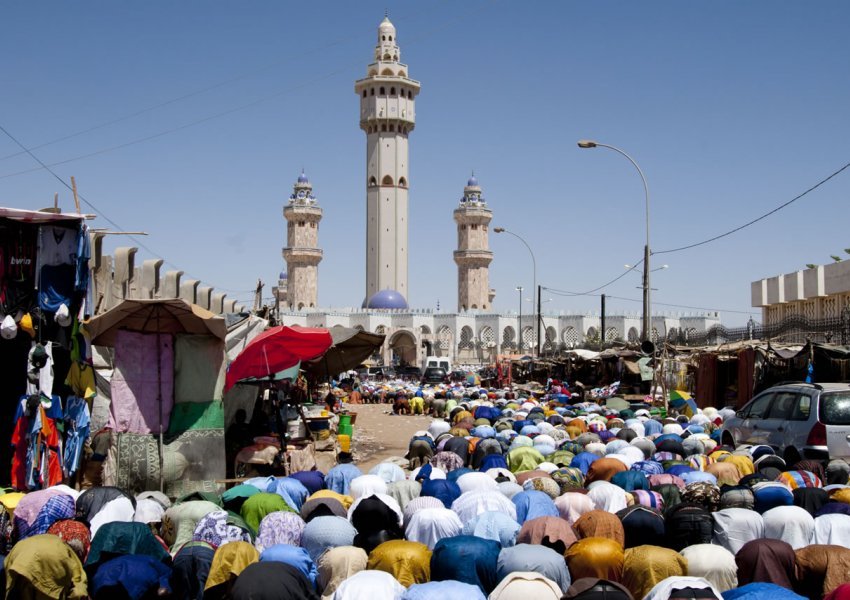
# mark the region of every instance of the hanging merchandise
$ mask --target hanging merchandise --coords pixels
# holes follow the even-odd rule
[[[0,220],[0,277],[0,312],[13,315],[19,311],[29,311],[35,303],[35,286],[37,239],[38,227],[31,224],[5,220]]]
[[[77,292],[87,292],[90,274],[90,268],[89,263],[91,256],[90,240],[87,225],[82,222],[77,239],[76,266],[76,274],[74,287]]]
[[[65,382],[72,390],[75,395],[89,401],[97,395],[96,386],[96,382],[93,367],[87,363],[77,361],[73,361],[70,366]]]
[[[63,475],[60,457],[61,449],[59,434],[56,425],[56,419],[63,417],[59,396],[49,397],[43,394],[33,394],[21,397],[15,418],[15,424],[11,440],[13,451],[11,481],[14,488],[20,490],[33,490],[46,488],[61,483]]]
[[[72,320],[68,306],[64,303],[61,303],[54,316],[56,323],[62,327],[66,327],[70,325]]]
[[[49,397],[52,395],[54,377],[53,366],[52,347],[50,343],[44,345],[34,342],[29,353],[29,360],[30,368],[28,372],[27,390],[26,391],[28,395],[36,394],[40,392]]]
[[[66,227],[43,225],[39,229],[38,248],[38,263],[40,267],[60,265],[73,265],[76,269],[78,242],[78,230]]]
[[[75,396],[69,396],[66,400],[66,405],[63,418],[65,426],[65,442],[63,468],[66,477],[73,477],[80,465],[81,456],[83,447],[90,434],[90,427],[91,423],[89,407],[85,399]]]
[[[20,329],[24,331],[29,334],[34,339],[36,335],[35,329],[33,323],[32,315],[28,312],[21,317],[19,324]]]
[[[16,337],[18,328],[13,317],[10,315],[6,315],[3,320],[0,326],[0,333],[3,339],[10,340],[14,339]]]

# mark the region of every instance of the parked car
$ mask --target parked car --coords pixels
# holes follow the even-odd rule
[[[396,378],[396,372],[393,367],[383,366],[378,367],[369,367],[368,374],[369,379],[380,381],[392,379]]]
[[[802,459],[850,458],[850,383],[831,383],[811,384],[794,382],[776,385],[758,394],[731,418],[724,422],[721,432],[722,443],[736,446],[740,444],[764,444],[772,446],[789,466]]]
[[[427,384],[444,383],[448,382],[448,376],[445,368],[437,367],[427,367],[425,370],[422,380],[422,384]]]
[[[397,368],[397,373],[400,378],[406,380],[419,381],[423,374],[421,369],[415,366],[406,366]]]

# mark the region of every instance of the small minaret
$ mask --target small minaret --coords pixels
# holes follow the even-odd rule
[[[355,90],[360,98],[359,125],[366,135],[366,229],[366,290],[364,306],[376,294],[385,290],[394,291],[404,299],[408,298],[408,193],[410,185],[408,146],[408,137],[415,127],[415,99],[420,89],[420,83],[410,78],[407,65],[400,62],[400,51],[394,26],[386,16],[378,27],[374,59],[367,67],[367,76],[355,82]]]
[[[317,306],[318,265],[323,256],[322,250],[318,248],[318,228],[323,212],[312,193],[312,186],[302,169],[288,203],[282,211],[287,222],[287,244],[282,253],[287,265],[286,295],[284,302],[287,307],[298,310],[305,308],[313,308]]]
[[[489,250],[488,235],[488,227],[492,217],[492,212],[487,206],[477,179],[473,174],[468,181],[458,207],[454,211],[454,218],[458,227],[458,248],[454,253],[454,259],[458,267],[458,312],[470,310],[489,310],[494,296],[489,288],[489,265],[493,258],[493,253]]]

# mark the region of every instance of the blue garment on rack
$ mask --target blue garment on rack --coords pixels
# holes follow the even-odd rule
[[[70,477],[74,475],[79,467],[82,450],[86,440],[89,436],[91,423],[88,405],[85,400],[76,396],[69,396],[66,401],[66,405],[63,418],[65,423],[65,443],[63,461],[63,467],[66,477]]]
[[[77,241],[76,268],[74,287],[76,291],[81,292],[86,291],[88,286],[90,270],[89,267],[89,262],[91,255],[90,242],[87,225],[83,223],[80,228]]]

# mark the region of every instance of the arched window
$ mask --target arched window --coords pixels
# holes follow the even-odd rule
[[[464,326],[461,330],[460,336],[460,340],[458,346],[458,350],[471,349],[475,346],[473,342],[474,338],[473,330],[468,326]]]
[[[387,186],[391,186],[393,185],[393,181],[391,176],[387,175],[385,175],[382,180],[382,185]]]
[[[392,60],[391,59],[391,55],[388,53],[383,55],[383,60],[388,61]]]
[[[379,95],[383,96],[384,94],[385,96],[385,89],[382,85],[379,90]]]
[[[371,88],[370,91],[370,95],[373,96],[375,95],[375,91],[374,88]]]
[[[508,326],[503,329],[502,343],[502,347],[506,349],[512,349],[515,345],[515,331],[513,327]]]
[[[390,90],[390,95],[393,96],[397,93],[396,92],[395,87],[391,87]]]
[[[408,98],[411,99],[413,98],[412,90],[411,92],[409,89],[408,94]]]
[[[367,96],[367,92],[364,88],[362,95],[363,98],[366,98]]]
[[[395,126],[394,124],[390,124],[389,127],[389,131],[391,132],[395,132]]]
[[[564,330],[562,334],[562,339],[564,343],[568,346],[573,347],[578,343],[579,339],[578,333],[574,327],[568,325]]]
[[[394,40],[392,39],[394,38],[390,35],[388,39],[390,41]]]
[[[384,35],[382,35],[382,41],[386,41],[386,36]]]
[[[384,69],[381,74],[383,75],[381,76],[393,76],[394,74],[392,70],[390,69]]]
[[[406,72],[402,70],[397,74],[401,77],[407,77]]]
[[[369,186],[372,187],[377,186],[377,181],[376,177],[372,176],[369,180]]]
[[[639,332],[635,327],[631,327],[628,331],[627,338],[629,343],[635,343],[639,341]]]
[[[474,304],[470,307],[472,308],[470,309],[477,310],[477,308],[478,308],[476,304]]]
[[[387,124],[383,123],[385,124],[382,124],[381,129],[382,132],[386,132],[387,130]]]
[[[402,176],[402,177],[399,178],[399,182],[398,183],[399,187],[407,187],[407,182],[406,178]]]

